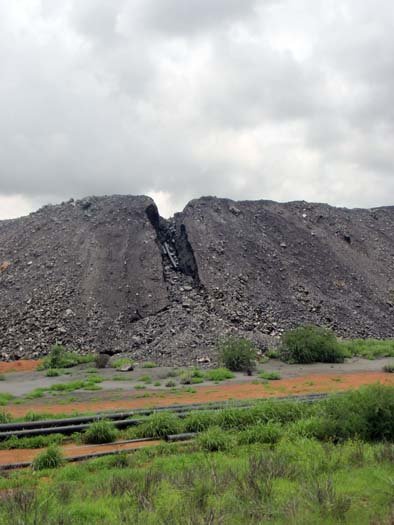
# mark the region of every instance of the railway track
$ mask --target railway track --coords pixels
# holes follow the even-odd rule
[[[102,419],[111,420],[118,429],[122,429],[140,424],[144,421],[140,416],[147,416],[153,413],[170,412],[176,414],[181,418],[194,411],[210,411],[228,408],[247,408],[256,403],[264,403],[266,401],[260,400],[249,400],[246,402],[218,402],[206,404],[196,404],[176,405],[147,409],[136,409],[128,412],[110,413],[100,413],[93,415],[59,419],[12,423],[6,423],[0,424],[0,441],[13,437],[30,437],[43,435],[56,434],[70,435],[76,432],[81,432],[87,429],[91,423]],[[274,400],[278,402],[284,401],[313,402],[327,398],[329,394],[322,393],[320,394],[313,394],[275,398],[271,398],[270,401]]]

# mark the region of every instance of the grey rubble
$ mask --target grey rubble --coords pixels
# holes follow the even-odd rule
[[[230,334],[249,337],[262,349],[275,342],[284,329],[307,323],[331,326],[340,336],[394,337],[394,207],[352,210],[302,202],[281,204],[269,201],[235,201],[210,197],[193,200],[170,220],[161,219],[153,200],[144,196],[111,196],[89,198],[46,207],[24,218],[0,222],[0,351],[3,359],[42,356],[56,340],[81,352],[96,351],[115,353],[126,352],[138,359],[152,359],[164,364],[186,364],[213,353],[217,338]]]

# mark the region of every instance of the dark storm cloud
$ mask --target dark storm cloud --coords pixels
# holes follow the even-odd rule
[[[90,194],[117,193],[152,193],[167,212],[182,207],[187,200],[205,193],[239,198],[306,199],[353,206],[368,206],[392,203],[394,152],[392,146],[394,138],[394,11],[389,1],[323,0],[188,0],[83,0],[25,0],[0,4],[0,115],[0,218],[22,213],[42,203]]]

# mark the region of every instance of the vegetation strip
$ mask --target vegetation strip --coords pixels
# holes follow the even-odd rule
[[[135,414],[136,411],[127,413],[108,415],[104,417],[96,416],[81,418],[70,418],[67,420],[51,420],[13,424],[4,424],[0,425],[0,440],[4,440],[13,437],[24,437],[57,434],[71,434],[85,430],[89,427],[89,423],[64,425],[64,422],[69,421],[75,422],[82,419],[91,422],[98,421],[104,419],[115,419],[114,424],[117,428],[125,428],[138,425],[145,421],[142,419],[122,419],[117,422],[116,417],[120,415],[124,417]],[[216,410],[228,408],[235,408],[239,409],[252,407],[253,403],[237,404],[230,404],[227,402],[214,405],[201,405],[177,407],[147,411],[140,411],[147,414],[151,414],[157,412],[171,412],[178,413],[180,417],[186,417],[188,413],[195,411],[203,411]],[[311,402],[320,400],[326,398],[329,394],[312,394],[305,396],[297,396],[286,398],[276,398],[277,402],[288,400],[303,402]],[[8,429],[8,431],[3,431],[3,429]],[[20,430],[15,430],[19,428],[23,428]]]

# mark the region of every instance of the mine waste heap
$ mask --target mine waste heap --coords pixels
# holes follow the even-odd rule
[[[126,352],[137,359],[151,359],[163,364],[179,365],[193,362],[211,354],[218,339],[230,334],[251,339],[262,350],[275,342],[283,331],[301,324],[315,324],[332,327],[339,336],[364,337],[394,337],[394,207],[367,209],[346,209],[304,202],[278,203],[270,201],[235,201],[213,197],[205,197],[191,201],[184,209],[169,220],[161,218],[153,200],[145,196],[116,196],[92,197],[49,206],[20,219],[0,221],[0,351],[2,359],[42,356],[55,341],[81,352],[95,351],[112,353]]]

